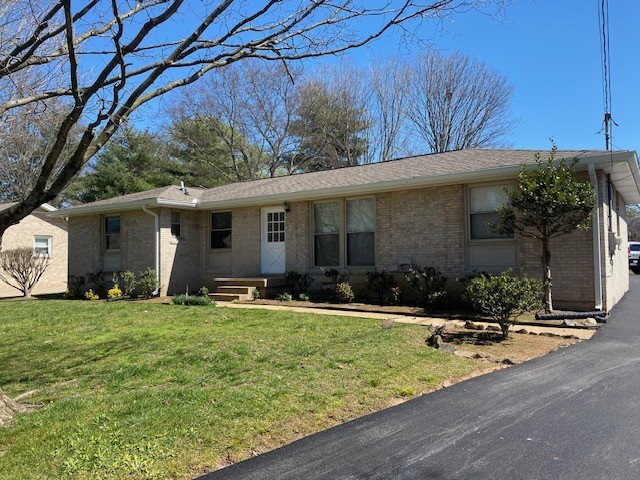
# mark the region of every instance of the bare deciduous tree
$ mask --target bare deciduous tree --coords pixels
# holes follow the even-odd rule
[[[27,298],[31,297],[31,291],[40,279],[48,267],[50,260],[49,256],[36,253],[33,248],[25,247],[0,251],[0,281],[21,292],[23,296]]]
[[[387,64],[380,63],[371,67],[369,73],[369,95],[368,99],[369,107],[369,149],[366,154],[367,163],[389,160],[410,154],[408,149],[407,120],[406,112],[408,81],[407,74],[408,64],[397,59],[391,59]]]
[[[411,73],[410,88],[407,112],[414,130],[426,143],[431,151],[436,153],[467,148],[508,146],[504,138],[516,127],[510,112],[510,101],[513,89],[505,77],[489,67],[485,63],[459,53],[446,56],[432,50],[421,58]]]
[[[6,129],[11,119],[19,118],[22,110],[34,111],[54,100],[65,106],[60,122],[55,125],[54,141],[42,154],[43,159],[34,173],[35,180],[30,190],[19,202],[0,213],[0,240],[8,227],[20,221],[42,204],[54,200],[91,157],[95,155],[130,115],[142,106],[168,92],[196,81],[208,72],[224,68],[245,58],[287,61],[338,53],[367,44],[392,28],[412,22],[438,21],[451,14],[474,8],[501,5],[504,0],[385,0],[374,5],[368,0],[314,0],[249,2],[242,0],[219,0],[208,2],[181,0],[89,0],[82,2],[67,0],[9,0],[0,4],[0,130]],[[75,144],[62,164],[60,160],[70,144]],[[72,132],[79,124],[81,128],[77,139]]]
[[[374,6],[366,0],[325,0],[245,2],[240,0],[219,0],[213,3],[182,0],[144,0],[133,3],[122,0],[89,0],[80,4],[65,0],[54,1],[11,0],[0,7],[0,114],[3,129],[12,113],[55,99],[68,104],[54,137],[55,141],[45,153],[32,189],[20,202],[0,214],[0,237],[8,227],[24,218],[42,203],[52,201],[133,112],[150,101],[172,90],[195,82],[208,72],[223,68],[245,58],[287,61],[338,53],[369,43],[391,28],[413,21],[436,20],[473,7],[502,4],[502,0],[387,0]],[[76,125],[83,125],[79,140],[62,167],[59,162]]]
[[[173,122],[170,131],[181,153],[219,173],[222,181],[229,182],[275,176],[283,170],[283,165],[291,154],[293,147],[289,129],[294,108],[293,101],[296,81],[299,77],[298,69],[277,63],[261,61],[251,61],[235,64],[216,72],[208,78],[181,91],[177,98],[167,110]]]

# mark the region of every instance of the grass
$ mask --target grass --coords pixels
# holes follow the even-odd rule
[[[25,479],[103,478],[190,478],[436,388],[452,378],[468,376],[487,364],[438,352],[425,346],[426,328],[404,324],[383,330],[376,320],[269,311],[195,307],[132,302],[45,301],[0,301],[0,386],[12,397],[37,388],[36,394],[22,401],[40,405],[34,412],[16,417],[8,427],[0,428],[0,478]]]

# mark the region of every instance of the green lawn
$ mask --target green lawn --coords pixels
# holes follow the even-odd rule
[[[480,362],[434,351],[425,345],[426,328],[406,325],[383,330],[377,320],[280,312],[124,302],[44,301],[0,301],[0,386],[12,397],[36,388],[40,391],[24,402],[44,405],[32,413],[19,416],[6,428],[0,428],[0,478],[24,479],[55,478],[189,478],[239,460],[432,389],[449,378],[464,376],[483,366]]]

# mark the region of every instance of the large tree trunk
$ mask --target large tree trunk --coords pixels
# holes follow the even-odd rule
[[[17,413],[22,413],[26,411],[26,408],[9,398],[0,387],[0,426],[6,425],[13,417]],[[2,239],[4,231],[0,229],[0,250],[2,246]]]
[[[548,238],[542,241],[543,245],[542,261],[543,275],[543,285],[544,297],[543,304],[544,308],[547,313],[553,311],[552,296],[552,278],[550,266],[551,255]]]
[[[6,425],[13,417],[17,413],[23,413],[27,411],[26,407],[19,404],[11,399],[0,389],[0,426]]]

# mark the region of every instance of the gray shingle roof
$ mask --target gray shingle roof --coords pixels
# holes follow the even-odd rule
[[[230,184],[206,190],[202,193],[201,201],[208,202],[283,194],[292,194],[311,190],[372,184],[389,181],[467,173],[520,165],[534,163],[536,153],[540,153],[544,159],[548,151],[528,150],[467,149],[456,151],[412,157],[385,162],[331,170]],[[566,150],[557,152],[556,159],[565,158],[586,157],[606,153],[598,150]]]
[[[195,199],[199,199],[204,191],[203,189],[187,187],[187,194],[179,186],[171,185],[150,190],[120,196],[98,201],[84,204],[94,206],[105,206],[138,201],[158,199],[170,201],[191,202]]]
[[[467,149],[443,153],[424,155],[365,165],[251,181],[240,182],[208,189],[188,188],[188,196],[177,186],[169,186],[99,201],[62,210],[71,213],[84,211],[88,208],[98,207],[102,210],[111,205],[117,205],[148,200],[161,200],[191,203],[196,199],[208,207],[214,207],[217,202],[251,202],[253,198],[257,203],[270,197],[290,195],[292,200],[296,198],[296,193],[301,199],[306,191],[317,193],[354,189],[380,184],[382,188],[386,182],[421,182],[442,177],[444,182],[456,175],[472,178],[477,172],[478,176],[496,174],[506,168],[516,170],[521,164],[533,164],[538,153],[545,159],[549,151],[541,150]],[[605,150],[557,150],[555,158],[560,159],[586,158],[606,154]]]

